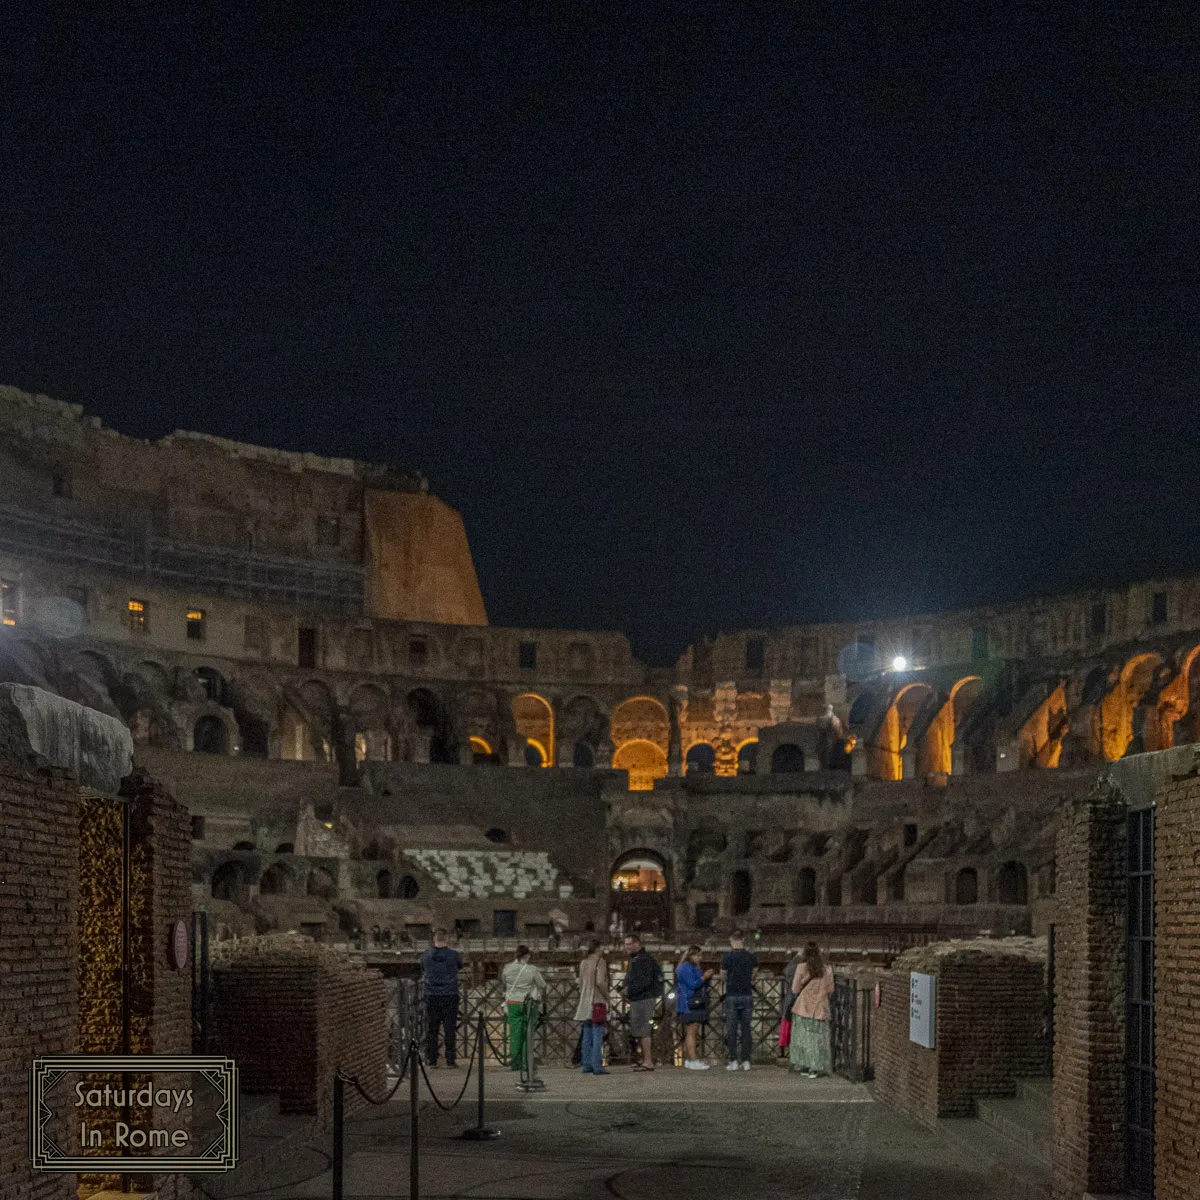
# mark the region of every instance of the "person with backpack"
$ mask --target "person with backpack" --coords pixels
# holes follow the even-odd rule
[[[702,970],[700,966],[701,947],[691,944],[676,970],[676,1013],[684,1028],[684,1068],[705,1071],[711,1065],[699,1057],[698,1037],[701,1026],[708,1020],[708,982],[714,973],[711,969]]]
[[[628,959],[625,983],[625,991],[629,1006],[631,1036],[638,1041],[642,1061],[633,1063],[633,1070],[641,1072],[654,1070],[652,1044],[654,1011],[664,989],[662,968],[643,946],[640,936],[635,934],[625,937],[624,946]]]
[[[510,1062],[513,1071],[520,1071],[525,1064],[527,1041],[531,1041],[538,1023],[540,1002],[546,986],[545,978],[537,967],[528,961],[530,953],[528,946],[518,945],[515,960],[505,965],[501,973],[501,978],[504,988],[507,1011]]]

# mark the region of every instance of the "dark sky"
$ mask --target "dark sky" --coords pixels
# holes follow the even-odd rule
[[[8,5],[0,22],[0,380],[81,404],[127,434],[156,437],[178,426],[296,449],[417,465],[464,516],[493,623],[622,628],[650,661],[669,661],[702,631],[950,607],[1200,567],[1200,320],[1200,7],[1192,4],[751,3],[331,3],[73,4]]]

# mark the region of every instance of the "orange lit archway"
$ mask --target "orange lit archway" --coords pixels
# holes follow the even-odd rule
[[[1108,762],[1120,759],[1128,750],[1133,738],[1133,714],[1153,682],[1156,670],[1161,664],[1161,659],[1157,654],[1147,653],[1133,657],[1125,663],[1115,686],[1100,702],[1099,709],[1101,748],[1104,757]]]
[[[881,779],[898,780],[903,779],[903,752],[907,748],[909,731],[919,711],[934,693],[930,685],[920,682],[913,682],[900,689],[892,701],[879,728],[873,750],[875,773]],[[927,774],[931,769],[923,758],[918,767],[918,773]]]
[[[642,739],[635,739],[622,744],[613,756],[613,769],[628,771],[628,790],[651,790],[656,779],[664,777],[667,773],[667,752],[656,743]]]
[[[629,770],[629,790],[650,790],[654,780],[666,775],[670,725],[666,707],[656,698],[644,695],[627,698],[613,709],[610,719],[610,735],[615,748],[613,760],[613,768]]]
[[[532,693],[527,693],[515,697],[511,704],[516,732],[525,738],[530,746],[536,747],[541,757],[541,765],[545,767],[552,766],[554,761],[554,726],[553,711],[549,702],[539,695]]]

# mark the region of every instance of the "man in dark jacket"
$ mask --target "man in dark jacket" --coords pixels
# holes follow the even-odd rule
[[[623,939],[628,960],[625,989],[629,1005],[631,1034],[640,1044],[642,1061],[634,1064],[634,1071],[653,1071],[652,1049],[653,1015],[659,998],[663,993],[663,974],[660,966],[644,947],[639,937],[634,934]]]
[[[446,929],[436,929],[433,934],[433,944],[421,956],[422,981],[426,1007],[426,1038],[425,1057],[428,1066],[437,1067],[438,1056],[439,1028],[443,1033],[445,1059],[447,1068],[456,1068],[456,1040],[459,1000],[459,985],[458,974],[464,963],[458,952],[447,945],[448,935]]]

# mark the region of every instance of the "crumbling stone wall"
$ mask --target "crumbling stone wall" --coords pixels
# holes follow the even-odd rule
[[[338,1068],[358,1078],[365,1090],[376,1096],[383,1094],[387,1053],[386,997],[383,975],[350,960],[345,954],[296,936],[274,935],[218,945],[213,952],[212,1039],[214,1050],[238,1060],[242,1090],[248,1094],[279,1094],[282,1112],[313,1114],[324,1127],[331,1116],[333,1078]],[[346,1091],[346,1112],[358,1111],[367,1105],[352,1087]]]
[[[1156,1050],[1155,1193],[1159,1200],[1198,1200],[1200,1196],[1200,777],[1194,770],[1189,775],[1164,781],[1158,793],[1155,866],[1156,934],[1155,997]]]
[[[1055,943],[1055,1016],[1053,1116],[1055,1197],[1076,1199],[1085,1192],[1114,1193],[1124,1190],[1125,910],[1124,852],[1126,805],[1112,790],[1104,789],[1068,804],[1061,818],[1057,838],[1057,915]]]
[[[924,1124],[932,1125],[939,1117],[972,1116],[977,1098],[1014,1094],[1016,1080],[1045,1074],[1048,1064],[1046,1032],[1046,944],[1042,939],[1013,938],[1000,940],[951,941],[918,948],[901,955],[883,976],[872,1041],[877,1096]],[[931,1050],[909,1041],[909,972],[927,973],[938,978],[935,1005],[935,1047]]]

